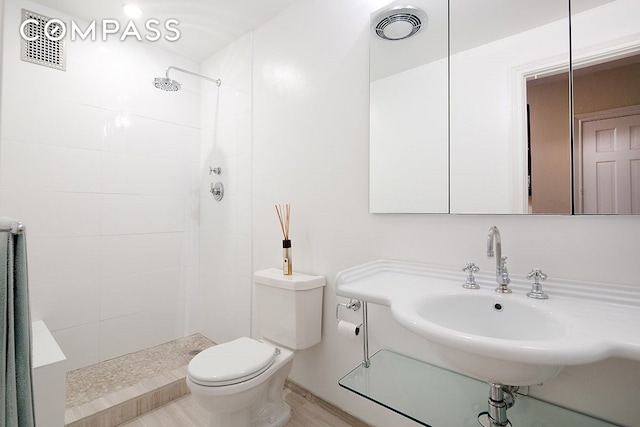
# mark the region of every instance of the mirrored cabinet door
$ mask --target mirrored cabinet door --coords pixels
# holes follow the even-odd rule
[[[404,1],[396,1],[371,15],[370,50],[370,213],[447,213],[449,209],[448,112],[448,18],[447,3],[440,0],[413,0],[408,7]]]
[[[576,214],[640,214],[640,25],[638,19],[640,15],[640,2],[636,0],[599,1],[593,0],[571,0],[574,112],[574,210]]]
[[[570,155],[569,66],[569,10],[567,2],[555,0],[450,0],[450,7],[450,129],[451,213],[522,214],[539,211],[546,213],[570,213],[569,204],[571,193]],[[553,90],[539,84],[543,80],[548,82]]]

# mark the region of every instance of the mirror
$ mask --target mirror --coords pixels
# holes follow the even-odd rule
[[[634,120],[640,110],[640,86],[639,71],[640,34],[635,17],[640,16],[640,2],[633,0],[571,0],[572,52],[569,48],[569,3],[556,0],[450,0],[449,99],[439,98],[441,108],[449,103],[448,177],[432,165],[421,171],[420,166],[426,167],[425,158],[443,161],[444,151],[439,158],[427,150],[434,149],[432,133],[444,131],[429,119],[437,117],[438,107],[430,103],[419,116],[412,112],[406,126],[414,130],[416,122],[424,125],[411,141],[422,139],[422,146],[410,148],[404,146],[409,138],[396,139],[390,131],[378,137],[379,117],[374,114],[378,101],[373,87],[382,75],[387,77],[417,74],[417,68],[435,68],[441,56],[425,57],[421,63],[402,62],[399,57],[410,51],[388,42],[380,64],[372,35],[371,58],[371,212],[446,212],[446,209],[405,209],[394,197],[407,201],[438,193],[436,186],[449,186],[449,212],[504,214],[640,213],[640,125]],[[387,174],[384,178],[394,196],[389,198],[376,182],[381,167]],[[394,106],[394,121],[400,122],[405,116],[402,101]],[[392,188],[398,176],[404,177],[401,193]],[[382,168],[377,152],[393,167]],[[573,88],[575,106],[570,103]],[[435,51],[425,44],[422,50]],[[430,19],[425,29],[432,31]],[[572,55],[573,78],[569,66]],[[622,153],[615,147],[627,147]]]
[[[451,213],[483,213],[520,214],[529,212],[528,175],[527,89],[526,81],[546,76],[552,76],[565,81],[565,99],[556,101],[559,111],[554,111],[554,118],[569,127],[568,95],[569,55],[569,8],[567,2],[555,0],[484,0],[480,2],[472,0],[451,0],[450,6],[451,56],[450,74],[451,84],[450,119]],[[559,149],[566,157],[571,152],[567,143]],[[535,196],[536,183],[532,180],[532,191]],[[571,184],[567,183],[567,191],[571,192]],[[532,128],[531,136],[537,135]],[[536,155],[532,152],[532,163]],[[540,103],[547,105],[544,98]]]
[[[370,51],[370,213],[445,213],[449,212],[448,123],[448,18],[446,2],[439,0],[414,0],[411,8],[402,7],[406,4],[397,0],[371,16]]]

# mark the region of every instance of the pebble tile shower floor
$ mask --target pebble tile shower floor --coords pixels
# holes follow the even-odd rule
[[[190,336],[154,347],[72,371],[67,373],[66,386],[67,393],[66,400],[66,408],[75,407],[134,385],[141,381],[187,365],[193,357],[190,352],[197,349],[203,350],[214,345],[212,341],[199,334]]]

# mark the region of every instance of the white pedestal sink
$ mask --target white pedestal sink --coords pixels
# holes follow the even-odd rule
[[[564,366],[591,363],[610,357],[640,359],[640,287],[620,285],[576,282],[567,280],[550,280],[544,288],[551,297],[547,300],[535,300],[525,296],[531,286],[523,276],[512,275],[511,294],[495,294],[495,275],[476,275],[482,289],[472,290],[462,288],[465,277],[460,269],[394,261],[378,261],[339,272],[336,278],[336,295],[390,306],[393,317],[401,324],[429,342],[442,357],[454,368],[488,382],[517,386],[539,384],[553,378]]]

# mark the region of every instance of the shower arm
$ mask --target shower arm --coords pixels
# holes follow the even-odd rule
[[[169,66],[166,70],[166,76],[169,80],[169,70],[173,69],[174,70],[182,72],[188,74],[203,78],[210,81],[214,82],[218,87],[222,84],[220,79],[214,79],[194,72],[177,67],[173,66]]]

